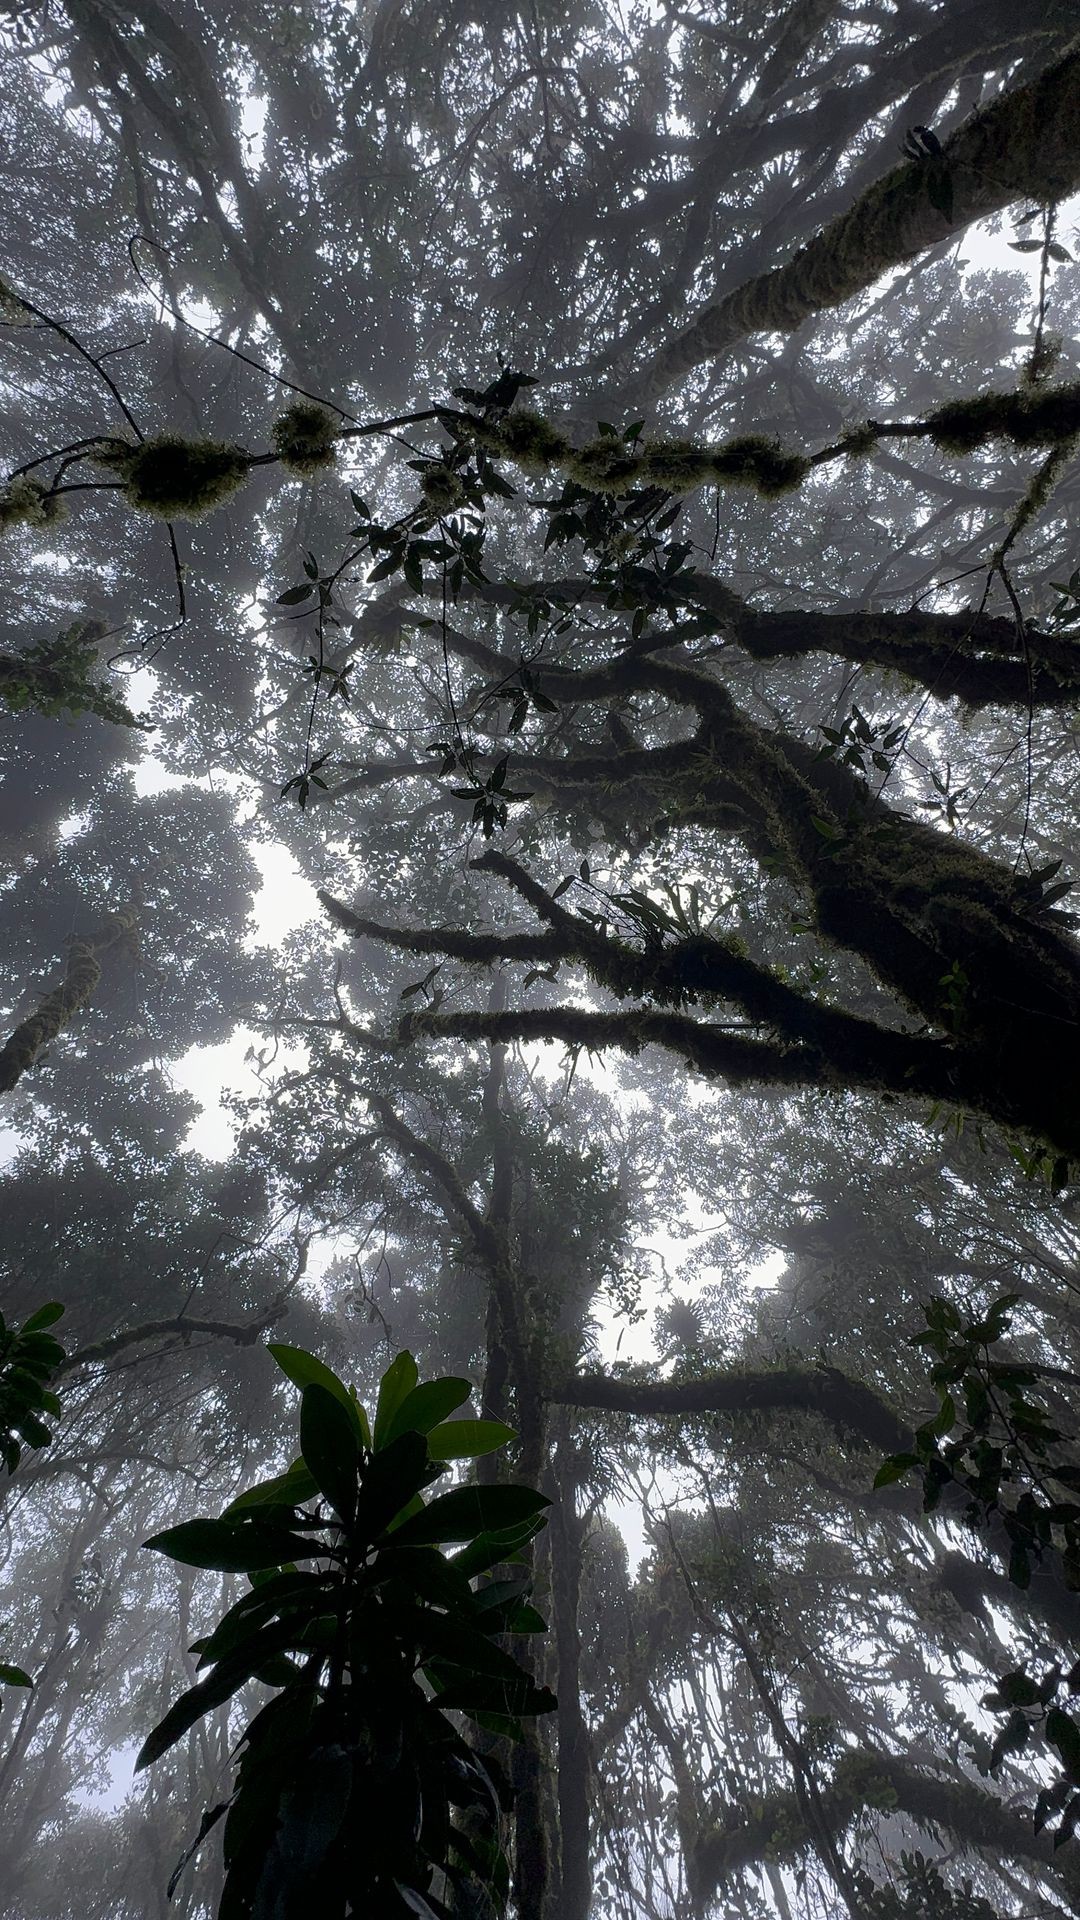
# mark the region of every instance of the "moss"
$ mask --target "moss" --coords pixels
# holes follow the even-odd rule
[[[674,441],[669,443],[656,443],[649,446],[645,452],[643,473],[645,479],[671,493],[685,493],[708,483],[713,476],[713,465],[709,454],[687,442]]]
[[[749,435],[735,438],[716,450],[710,457],[710,468],[714,477],[724,482],[749,486],[768,499],[797,488],[810,470],[810,461],[804,456],[785,450],[777,440],[765,436]]]
[[[434,512],[439,514],[451,511],[465,500],[465,489],[459,475],[445,463],[437,462],[425,469],[421,477],[421,488],[427,506]]]
[[[326,408],[317,403],[300,401],[290,406],[274,424],[271,436],[273,449],[284,467],[292,473],[305,478],[334,463],[338,430],[337,418]]]
[[[0,276],[0,322],[7,325],[24,326],[30,324],[31,316],[16,291],[7,280]]]
[[[572,450],[569,442],[541,416],[525,409],[509,414],[497,431],[496,444],[520,465],[529,470],[541,472],[571,456]]]
[[[11,479],[0,495],[0,530],[17,525],[40,526],[57,522],[66,517],[66,502],[28,476],[20,475]]]
[[[875,428],[867,422],[847,429],[840,435],[839,444],[845,454],[855,457],[864,455],[872,451],[878,441],[879,436]]]
[[[645,463],[634,447],[613,436],[601,436],[568,455],[567,469],[572,478],[582,486],[594,492],[619,494],[629,489],[644,472]]]
[[[1011,393],[991,392],[946,404],[929,415],[925,424],[929,439],[945,453],[965,455],[994,438],[1008,438],[1020,447],[1050,446],[1070,440],[1080,432],[1080,382],[1048,390],[1030,387]]]
[[[113,445],[98,452],[98,462],[119,474],[124,483],[125,496],[133,507],[166,518],[198,518],[231,497],[245,481],[250,463],[241,450],[211,441],[188,441],[179,435],[165,433],[135,446]]]

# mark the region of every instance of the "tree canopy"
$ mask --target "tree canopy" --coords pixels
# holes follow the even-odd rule
[[[435,1915],[437,1920],[987,1920],[1080,1913],[1079,951],[1072,889],[1080,712],[1080,201],[1080,25],[1074,0],[527,0],[12,0],[0,9],[0,381],[2,385],[0,716],[0,1881],[21,1920]]]

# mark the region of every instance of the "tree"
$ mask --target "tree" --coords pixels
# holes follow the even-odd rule
[[[1031,1817],[1044,1729],[1068,1791],[1076,1603],[1058,1519],[1018,1585],[1014,1534],[1042,1499],[1067,1508],[1069,1459],[1019,1448],[967,1524],[962,1459],[930,1515],[919,1482],[966,1428],[991,1447],[974,1398],[950,1425],[913,1340],[933,1299],[948,1349],[1016,1293],[1000,1363],[1067,1439],[1074,1353],[1077,967],[1069,874],[1080,592],[1072,541],[1080,412],[1068,206],[1077,181],[1075,19],[1063,4],[631,9],[616,25],[597,5],[239,8],[154,0],[103,10],[69,1],[10,17],[2,104],[29,243],[5,256],[8,628],[1,650],[12,754],[3,947],[15,1156],[3,1170],[5,1314],[65,1298],[71,1332],[56,1436],[13,1482],[6,1628],[36,1684],[7,1728],[7,1874],[27,1914],[156,1912],[198,1807],[217,1804],[232,1742],[259,1707],[254,1683],[176,1745],[166,1778],[106,1815],[88,1805],[89,1784],[141,1743],[176,1691],[169,1669],[239,1596],[139,1558],[134,1540],[235,1499],[245,1478],[280,1467],[286,1416],[260,1347],[270,1329],[371,1391],[396,1348],[479,1380],[483,1415],[516,1428],[515,1472],[554,1503],[529,1571],[552,1629],[529,1657],[559,1705],[508,1754],[517,1920],[715,1913],[1057,1913],[1078,1900],[1067,1796]],[[220,1165],[189,1153],[170,1064],[242,1029],[253,1052]],[[312,918],[272,951],[246,930],[260,856],[278,848],[311,884]],[[956,260],[971,222],[998,213],[1032,279]],[[215,1833],[176,1897],[195,1916],[228,1898]],[[633,1570],[610,1518],[615,1494],[646,1534]],[[97,651],[64,677],[66,636],[90,631]],[[1012,1736],[992,1751],[994,1715],[1012,1688]],[[883,1456],[923,1463],[873,1490]],[[471,1491],[502,1490],[490,1458]]]

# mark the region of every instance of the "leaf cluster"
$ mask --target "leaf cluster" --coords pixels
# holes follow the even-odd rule
[[[451,1902],[481,1886],[493,1911],[503,1911],[510,1881],[500,1835],[507,1790],[493,1763],[479,1758],[449,1715],[463,1713],[490,1731],[519,1738],[522,1718],[553,1709],[555,1700],[500,1643],[503,1636],[544,1630],[520,1577],[504,1577],[541,1524],[546,1497],[522,1485],[460,1485],[427,1501],[423,1493],[453,1461],[492,1452],[514,1436],[501,1422],[451,1417],[469,1397],[469,1382],[452,1377],[420,1383],[411,1354],[401,1353],[383,1376],[373,1420],[331,1369],[301,1349],[276,1344],[269,1350],[300,1393],[300,1456],[286,1471],[243,1492],[217,1519],[191,1519],[145,1543],[187,1565],[248,1574],[250,1589],[195,1648],[203,1677],[172,1706],[142,1746],[139,1768],[161,1758],[201,1717],[256,1680],[276,1690],[242,1733],[236,1785],[228,1802],[208,1812],[195,1846],[223,1816],[226,1877],[220,1920],[362,1913],[376,1920],[449,1915]]]
[[[59,1416],[60,1400],[47,1384],[64,1359],[64,1348],[48,1330],[63,1314],[63,1307],[52,1302],[35,1311],[20,1327],[8,1328],[0,1313],[0,1458],[9,1474],[17,1469],[24,1446],[35,1450],[50,1444],[52,1436],[41,1415]]]

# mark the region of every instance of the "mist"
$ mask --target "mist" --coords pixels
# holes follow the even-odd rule
[[[0,1916],[60,1920],[1047,1920],[1080,1912],[1080,953],[1073,887],[1080,736],[1080,11],[1073,0],[246,0],[11,0],[0,9],[0,1314]]]

